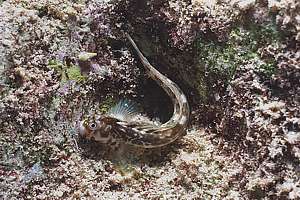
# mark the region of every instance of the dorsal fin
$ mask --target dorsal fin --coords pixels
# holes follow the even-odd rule
[[[141,109],[139,108],[138,104],[131,100],[126,99],[122,99],[113,107],[108,111],[108,115],[112,117],[114,117],[122,121],[129,121],[137,115],[141,113]]]

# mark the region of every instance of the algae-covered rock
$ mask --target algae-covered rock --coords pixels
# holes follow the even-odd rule
[[[7,0],[0,2],[0,185],[0,199],[76,199],[92,198],[99,199],[270,199],[299,199],[299,108],[299,79],[299,3],[295,1],[232,1],[128,0],[86,1]],[[86,141],[78,136],[78,121],[88,114],[104,114],[121,99],[132,99],[139,102],[148,116],[166,121],[172,113],[172,103],[162,89],[145,74],[142,65],[124,36],[124,31],[131,35],[152,65],[179,85],[188,98],[192,113],[188,134],[171,145],[155,149],[144,149],[124,145],[115,152],[111,152],[108,146],[92,141]]]

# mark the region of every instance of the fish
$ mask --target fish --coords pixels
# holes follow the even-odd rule
[[[134,101],[126,99],[120,101],[105,114],[99,115],[94,114],[81,121],[79,125],[79,135],[85,139],[98,141],[98,142],[107,144],[113,148],[117,148],[121,142],[127,144],[144,148],[158,148],[169,144],[186,135],[190,114],[189,104],[185,95],[178,85],[154,68],[140,50],[129,34],[124,33],[131,44],[148,75],[159,84],[172,100],[173,106],[173,114],[169,120],[163,124],[152,121],[148,118],[142,115],[140,110]]]

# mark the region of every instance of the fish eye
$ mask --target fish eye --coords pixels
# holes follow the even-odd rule
[[[95,130],[97,128],[97,124],[94,122],[93,122],[89,124],[89,128],[92,130]]]

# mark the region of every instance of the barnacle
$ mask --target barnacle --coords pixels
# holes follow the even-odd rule
[[[85,52],[81,52],[78,57],[80,61],[86,61],[96,56],[97,54],[98,53]]]

